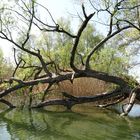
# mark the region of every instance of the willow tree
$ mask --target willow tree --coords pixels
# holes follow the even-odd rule
[[[109,71],[101,71],[96,69],[93,64],[94,63],[94,59],[98,51],[102,49],[108,43],[113,40],[119,35],[125,36],[126,32],[136,31],[139,37],[140,26],[139,15],[139,10],[140,4],[137,0],[133,1],[130,0],[126,1],[122,0],[108,1],[104,0],[100,1],[89,0],[90,7],[92,7],[91,13],[87,14],[84,4],[81,5],[82,13],[84,14],[80,15],[81,20],[81,24],[78,28],[76,32],[73,33],[58,22],[56,22],[49,10],[45,6],[38,3],[37,1],[33,0],[26,1],[20,0],[16,1],[12,0],[10,2],[2,1],[0,9],[0,38],[9,41],[14,47],[14,57],[16,65],[13,74],[9,80],[4,80],[0,83],[2,84],[6,82],[10,84],[10,86],[0,92],[0,101],[10,106],[11,107],[15,107],[10,103],[2,98],[22,88],[33,87],[39,84],[44,84],[48,83],[48,86],[45,90],[42,96],[44,97],[52,85],[56,84],[69,79],[72,83],[74,79],[84,77],[91,78],[95,78],[116,85],[116,88],[111,91],[107,92],[103,94],[92,96],[76,97],[71,95],[67,93],[62,93],[67,99],[59,99],[46,101],[42,100],[39,104],[30,106],[33,107],[41,107],[51,105],[63,105],[70,109],[73,105],[82,103],[98,101],[111,98],[113,102],[102,106],[106,106],[117,103],[129,97],[130,97],[129,104],[125,111],[123,115],[127,114],[131,109],[133,105],[136,100],[140,100],[139,91],[140,91],[138,82],[134,81],[130,83],[130,80],[107,72]],[[59,67],[57,59],[51,59],[48,55],[44,55],[40,48],[36,46],[33,40],[39,37],[40,33],[46,33],[61,34],[63,39],[66,41],[72,40],[68,46],[71,50],[69,53],[69,69],[67,72],[63,67]],[[90,45],[90,49],[86,55],[80,55],[81,61],[77,62],[77,58],[79,58],[80,45],[80,41],[81,37],[89,22],[94,20],[96,17],[96,15],[103,15],[105,12],[105,17],[101,16],[100,18],[107,19],[104,23],[107,27],[108,32],[103,38],[94,44]],[[27,79],[23,77],[17,78],[16,74],[20,68],[25,69],[29,68],[33,72],[37,72],[32,79]],[[16,50],[20,50],[24,55],[26,54],[30,58],[36,59],[35,63],[26,63],[26,59],[23,59],[19,54],[18,56]],[[47,16],[46,18],[42,18],[40,10],[46,11],[42,14]],[[52,43],[52,48],[48,48],[51,50],[58,49],[53,47],[54,42],[50,42]],[[120,44],[114,44],[114,47],[120,46]],[[82,68],[80,67],[79,63],[82,63],[83,61]],[[120,40],[119,43],[123,43],[124,40]],[[35,32],[36,36],[31,36]],[[47,44],[43,47],[47,49]],[[19,36],[23,36],[19,40]],[[126,45],[122,45],[127,49]],[[117,54],[119,57],[120,53]]]

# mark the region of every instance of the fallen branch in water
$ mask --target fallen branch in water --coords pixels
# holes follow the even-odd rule
[[[72,107],[73,106],[77,104],[87,103],[99,101],[108,99],[118,96],[122,96],[124,93],[119,89],[117,89],[113,91],[105,94],[101,94],[93,96],[73,96],[67,93],[63,93],[63,95],[67,98],[65,99],[55,99],[47,101],[42,102],[37,105],[32,106],[32,108],[39,108],[52,105],[62,105],[66,107],[68,108],[66,109],[71,109]]]
[[[118,99],[114,101],[114,102],[103,105],[96,105],[99,107],[106,108],[106,107],[114,105],[119,103],[123,101],[128,97],[126,96],[121,96],[117,98]]]

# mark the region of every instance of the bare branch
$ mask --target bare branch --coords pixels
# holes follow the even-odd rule
[[[106,105],[98,105],[98,107],[100,107],[105,108],[119,103],[123,101],[128,97],[126,96],[121,96],[116,98],[118,99],[114,101],[115,102],[104,104]]]
[[[82,8],[85,19],[87,18],[87,13],[86,15],[84,4],[82,4]]]
[[[92,51],[88,54],[86,61],[86,69],[89,69],[90,67],[89,62],[91,57],[99,48],[103,47],[104,43],[105,43],[114,36],[121,32],[121,31],[125,30],[129,28],[132,28],[132,26],[127,26],[125,27],[124,27],[120,29],[119,29],[106,37],[94,47]]]
[[[57,24],[54,19],[52,15],[48,9],[44,6],[38,3],[38,2],[34,2],[46,10],[49,14],[51,18],[55,25],[57,25]]]
[[[75,58],[75,56],[77,48],[79,41],[80,38],[83,31],[86,27],[89,21],[93,16],[95,13],[93,13],[88,16],[87,17],[83,22],[81,26],[78,31],[76,39],[75,39],[73,47],[71,52],[70,63],[71,68],[75,71],[77,71],[77,69],[74,64]]]
[[[40,108],[45,106],[56,105],[63,105],[67,107],[67,109],[71,109],[72,107],[73,106],[77,104],[79,104],[91,102],[99,101],[107,99],[111,97],[114,97],[122,94],[122,92],[117,92],[117,90],[104,94],[101,94],[93,96],[79,96],[81,97],[77,96],[75,97],[69,94],[65,93],[63,93],[64,96],[68,98],[69,99],[56,99],[43,102],[42,102],[35,106],[32,106],[32,108]]]
[[[130,7],[119,7],[118,10],[132,10],[136,8],[140,7],[140,3],[139,5],[137,5]]]
[[[113,21],[113,16],[111,14],[110,21],[110,26],[109,31],[107,35],[107,36],[111,35],[112,31]]]
[[[23,49],[25,45],[29,39],[29,35],[32,27],[34,15],[35,14],[34,7],[34,1],[32,1],[32,7],[31,18],[30,22],[27,33],[25,41],[22,43],[22,44]]]
[[[10,107],[8,108],[15,108],[17,106],[15,106],[8,101],[4,99],[1,98],[0,101],[1,102],[4,104],[6,104],[6,105]]]
[[[130,98],[130,99],[129,103],[124,111],[121,115],[122,116],[124,116],[128,114],[131,110],[134,104],[136,96],[136,94],[137,93],[133,92]]]
[[[21,58],[18,63],[17,61],[16,58],[16,49],[14,47],[14,60],[16,64],[16,67],[12,75],[14,77],[18,68],[19,68],[21,63],[22,63],[23,60]]]
[[[18,84],[23,84],[24,82],[20,79],[14,78],[16,77],[11,77],[9,81],[11,83],[14,81],[20,83]]]
[[[50,90],[50,88],[51,88],[53,84],[51,83],[50,82],[48,86],[45,90],[43,96],[41,100],[43,103],[45,100],[45,98],[47,94]]]
[[[127,20],[121,20],[127,23],[139,31],[140,31],[140,27],[138,27],[134,24],[131,22]]]

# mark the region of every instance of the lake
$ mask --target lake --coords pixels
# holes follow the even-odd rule
[[[58,109],[51,111],[40,109],[35,109],[31,110],[25,109],[17,109],[7,110],[1,109],[0,118],[0,140],[140,140],[140,118],[121,117],[114,111],[103,109],[96,108],[91,106],[87,107],[87,106],[74,107],[73,111],[62,111]]]

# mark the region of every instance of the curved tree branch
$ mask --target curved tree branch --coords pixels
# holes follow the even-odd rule
[[[104,44],[110,39],[122,31],[133,27],[131,26],[127,26],[125,27],[124,27],[120,29],[119,29],[111,34],[110,34],[107,36],[100,42],[94,47],[88,55],[86,61],[86,69],[89,69],[90,68],[90,64],[89,63],[92,56],[99,48],[103,47]]]

